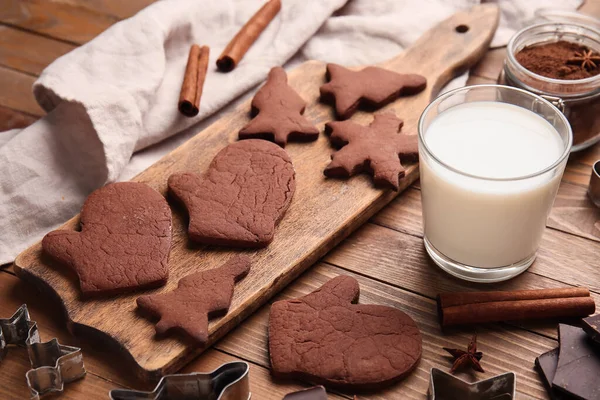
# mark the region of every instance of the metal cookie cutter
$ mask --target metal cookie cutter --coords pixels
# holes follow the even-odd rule
[[[598,207],[600,207],[600,160],[597,160],[592,167],[592,172],[589,186],[588,190],[588,194],[593,203]]]
[[[26,380],[31,393],[31,399],[37,400],[44,395],[63,391],[64,384],[82,378],[86,373],[80,348],[62,345],[55,338],[48,342],[41,342],[36,322],[31,321],[26,304],[24,304],[8,319],[0,319],[0,361],[4,358],[8,350],[8,345],[12,344],[27,348],[32,369],[26,373]]]
[[[455,399],[468,400],[512,400],[516,398],[516,374],[512,372],[505,373],[491,378],[473,383],[468,383],[454,376],[436,368],[431,369],[430,385],[428,394],[430,400],[451,400]]]
[[[250,400],[251,396],[249,382],[249,365],[245,362],[231,362],[223,365],[211,372],[205,373],[176,374],[164,376],[152,392],[148,392],[123,389],[114,389],[109,392],[110,400],[194,400],[198,399],[215,400]]]

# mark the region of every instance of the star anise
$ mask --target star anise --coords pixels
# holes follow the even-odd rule
[[[581,52],[576,52],[573,57],[568,59],[567,62],[569,64],[580,64],[580,68],[587,70],[596,69],[598,65],[597,63],[600,63],[600,54],[595,53],[591,50],[584,50]]]
[[[474,334],[468,346],[467,351],[462,350],[458,349],[452,349],[444,347],[443,349],[449,353],[454,358],[454,362],[450,372],[453,373],[459,369],[469,366],[474,370],[480,372],[484,372],[484,371],[479,362],[483,356],[483,353],[477,351],[477,346],[476,342],[477,336],[478,335]]]

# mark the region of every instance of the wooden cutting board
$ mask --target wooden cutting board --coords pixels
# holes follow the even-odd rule
[[[329,162],[332,149],[326,136],[322,134],[316,142],[300,144],[293,143],[286,146],[296,170],[297,188],[291,206],[277,228],[274,241],[266,249],[246,251],[253,259],[250,274],[236,286],[232,304],[227,316],[211,321],[209,346],[227,333],[393,199],[399,193],[374,188],[370,178],[364,175],[345,180],[326,179],[322,171]],[[82,301],[75,273],[42,258],[40,242],[25,251],[15,260],[15,269],[20,278],[31,282],[59,298],[68,315],[69,329],[75,334],[89,334],[101,338],[104,345],[117,345],[143,379],[155,380],[164,374],[175,372],[205,349],[193,345],[187,338],[176,334],[160,340],[155,339],[153,323],[137,313],[135,299],[142,293],[169,291],[175,288],[179,280],[190,273],[217,267],[238,252],[222,248],[193,245],[188,240],[186,232],[187,218],[181,208],[173,206],[173,243],[169,261],[170,271],[169,281],[163,288],[132,294]],[[486,51],[497,26],[498,12],[496,6],[484,5],[454,15],[423,35],[413,47],[380,66],[399,72],[423,74],[428,79],[428,87],[416,96],[401,98],[383,109],[393,111],[406,122],[402,131],[415,133],[419,115],[442,86],[456,75],[473,65]],[[165,195],[168,176],[176,172],[193,171],[203,174],[218,151],[236,140],[238,130],[248,122],[250,105],[248,101],[163,158],[132,180],[146,183]],[[325,81],[325,63],[310,60],[289,73],[289,82],[309,104],[304,115],[322,131],[324,123],[334,119],[332,107],[318,103],[319,88]],[[401,184],[400,192],[418,178],[418,164],[411,164]],[[372,113],[359,112],[351,119],[362,124],[371,123]],[[78,215],[64,224],[63,229],[79,229],[79,219]]]

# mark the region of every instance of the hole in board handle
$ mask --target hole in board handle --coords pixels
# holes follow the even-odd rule
[[[455,31],[459,33],[465,33],[469,30],[469,26],[467,25],[462,24],[455,27]]]

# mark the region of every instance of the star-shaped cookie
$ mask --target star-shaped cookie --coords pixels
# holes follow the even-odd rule
[[[239,139],[256,138],[270,140],[284,147],[288,140],[297,141],[315,141],[320,133],[316,127],[303,117],[306,103],[287,83],[287,76],[282,67],[273,67],[270,72],[266,83],[257,93],[253,99],[251,105],[254,119],[239,132]]]
[[[350,121],[338,121],[330,122],[325,125],[325,132],[329,134],[332,144],[342,148],[332,154],[332,160],[324,172],[326,176],[331,177],[346,178],[364,171],[372,172],[375,184],[379,186],[386,186],[398,191],[399,187],[399,179],[405,175],[405,169],[401,163],[401,159],[416,161],[418,157],[418,140],[416,135],[399,134],[404,122],[391,113],[376,114],[373,121],[368,127],[360,125]]]
[[[370,66],[358,71],[353,71],[336,64],[327,64],[326,78],[328,82],[320,87],[321,101],[335,104],[336,113],[339,120],[349,119],[360,106],[367,106],[371,108],[379,108],[393,101],[401,95],[411,95],[421,92],[426,86],[426,78],[416,74],[401,74],[381,68]]]
[[[153,295],[148,295],[137,298],[137,306],[160,319],[155,328],[157,333],[162,334],[172,329],[183,331],[200,343],[205,343],[208,339],[208,319],[217,315],[226,313],[229,308],[234,292],[234,284],[244,278],[250,270],[250,259],[246,256],[235,256],[218,268],[199,272],[186,276],[178,282],[178,287],[171,292]]]

